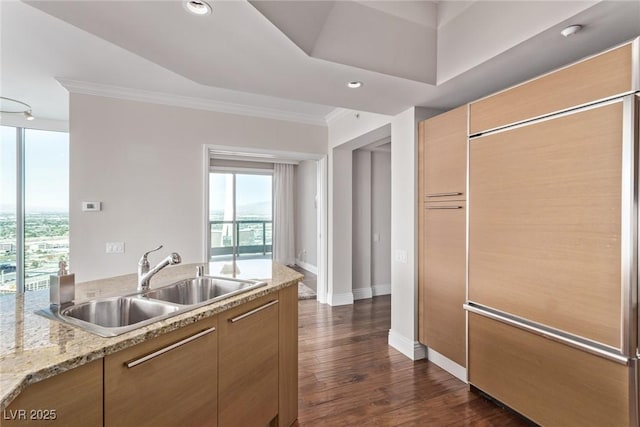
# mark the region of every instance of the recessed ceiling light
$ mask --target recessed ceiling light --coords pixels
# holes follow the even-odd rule
[[[565,28],[561,31],[561,34],[565,37],[569,37],[574,34],[580,31],[583,27],[582,25],[572,25]]]
[[[211,13],[211,6],[204,1],[200,0],[183,0],[183,7],[191,13],[198,15],[207,15]]]
[[[364,84],[360,81],[351,81],[347,83],[347,85],[348,87],[353,89],[362,87],[363,85]]]

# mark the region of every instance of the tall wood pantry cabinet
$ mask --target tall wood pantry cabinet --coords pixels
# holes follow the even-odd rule
[[[466,298],[465,286],[466,242],[465,234],[466,224],[466,179],[467,107],[464,106],[419,123],[419,186],[420,201],[419,224],[419,339],[422,344],[462,366],[466,366],[466,333],[464,305]]]

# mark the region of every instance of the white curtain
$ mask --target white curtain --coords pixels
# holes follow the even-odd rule
[[[291,265],[295,264],[294,212],[294,165],[290,164],[282,164],[274,163],[273,182],[273,260],[284,265]]]

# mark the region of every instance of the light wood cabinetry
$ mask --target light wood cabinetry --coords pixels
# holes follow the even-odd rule
[[[466,260],[465,243],[465,223],[466,209],[464,209],[465,201],[459,202],[444,202],[437,205],[428,205],[425,210],[425,250],[424,254],[425,272],[423,288],[425,301],[424,318],[422,324],[425,331],[426,345],[462,366],[466,366],[465,314],[463,307],[466,298],[465,285],[465,264]]]
[[[434,202],[446,200],[464,200],[466,191],[467,122],[467,106],[465,105],[424,121],[423,129],[424,139],[424,190],[423,194],[425,202]]]
[[[5,409],[2,415],[1,424],[6,427],[21,426],[34,426],[97,427],[103,425],[103,384],[102,380],[103,366],[103,360],[99,359],[29,386]]]
[[[469,134],[473,135],[489,130],[582,105],[640,89],[632,86],[632,61],[633,51],[639,49],[632,42],[551,73],[529,81],[520,85],[471,103],[469,107]]]
[[[582,426],[638,426],[637,232],[638,102],[631,92],[639,89],[640,73],[636,59],[640,57],[640,38],[632,42],[470,104],[468,224],[468,370],[470,383],[541,425]]]
[[[564,345],[473,313],[469,313],[469,375],[470,383],[541,425],[556,426],[629,426],[629,375],[627,366]]]
[[[621,194],[622,100],[472,139],[470,143],[469,248],[469,300],[506,312],[617,348],[621,348]]]
[[[419,340],[423,344],[462,366],[466,366],[466,334],[464,304],[466,299],[465,284],[466,260],[466,216],[465,201],[466,185],[467,107],[463,106],[419,123],[419,187],[420,201],[419,224],[419,262],[418,267],[419,297]]]
[[[278,293],[257,299],[220,314],[219,333],[219,407],[218,419],[220,427],[241,426],[266,426],[278,415],[279,395],[279,304]]]
[[[104,377],[105,409],[105,426],[217,426],[217,344],[216,317],[214,316],[105,357]]]
[[[279,291],[279,366],[279,400],[278,425],[284,427],[292,425],[298,416],[298,286],[290,286]]]

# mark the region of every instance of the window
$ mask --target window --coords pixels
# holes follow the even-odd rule
[[[0,293],[10,293],[49,288],[49,275],[56,273],[61,260],[68,261],[68,233],[69,141],[67,133],[8,127],[1,126],[2,142],[0,146],[0,186],[2,190],[0,196]]]
[[[209,212],[210,238],[209,259],[213,267],[213,271],[223,270],[231,261],[233,267],[238,259],[243,260],[271,259],[272,245],[272,177],[270,173],[257,173],[228,171],[216,171],[209,174]]]

